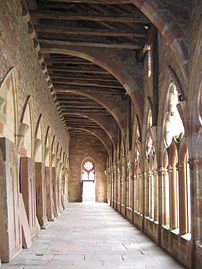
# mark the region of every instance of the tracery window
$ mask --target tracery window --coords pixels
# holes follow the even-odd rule
[[[167,149],[168,155],[168,166],[169,188],[169,223],[170,229],[176,229],[176,233],[183,234],[190,232],[190,190],[190,181],[188,159],[188,151],[186,142],[185,131],[181,117],[178,110],[179,99],[179,95],[176,84],[172,81],[169,86],[168,97],[168,102],[167,111],[165,117],[165,125],[164,142]]]
[[[158,219],[158,180],[157,167],[155,151],[153,140],[150,134],[150,129],[152,126],[152,113],[151,109],[149,109],[147,119],[147,130],[145,142],[145,150],[147,162],[146,161],[147,170],[147,174],[145,180],[145,200],[146,208],[145,212],[146,216],[155,221],[159,220]]]
[[[87,162],[84,162],[82,170],[82,180],[86,180],[93,181],[95,180],[95,171],[93,162],[89,160],[85,161]]]
[[[134,210],[137,212],[142,213],[142,185],[140,163],[141,152],[140,151],[140,142],[141,134],[140,129],[138,124],[137,123],[136,131],[135,142],[136,140],[134,147],[135,147],[134,154]]]

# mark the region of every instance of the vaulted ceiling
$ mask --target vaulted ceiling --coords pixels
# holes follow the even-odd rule
[[[113,146],[117,145],[116,144],[117,135],[119,127],[124,136],[126,133],[126,105],[129,96],[137,102],[137,113],[141,113],[141,97],[143,97],[143,66],[137,63],[142,60],[147,49],[153,32],[153,27],[148,19],[132,4],[127,0],[93,0],[89,1],[83,0],[27,0],[26,4],[31,16],[30,29],[35,30],[36,34],[34,41],[40,44],[41,57],[44,57],[43,70],[44,68],[45,78],[49,83],[51,92],[55,101],[59,112],[68,129],[71,136],[88,132],[99,138],[110,153]]]

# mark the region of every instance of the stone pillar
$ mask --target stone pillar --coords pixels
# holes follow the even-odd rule
[[[167,220],[166,216],[167,212],[166,211],[166,177],[165,179],[166,169],[163,167],[161,167],[158,171],[158,206],[159,210],[158,219],[159,225],[164,224],[162,225],[166,225],[167,224]]]
[[[38,224],[36,210],[36,192],[35,171],[35,164],[34,160],[31,159],[26,157],[21,157],[20,161],[21,163],[20,168],[21,190],[25,207],[26,212],[29,225],[30,229],[31,237],[33,237],[36,235],[38,228]]]
[[[177,166],[179,177],[179,231],[180,235],[185,234],[188,230],[188,205],[187,201],[188,201],[187,193],[186,174],[186,167],[184,163],[178,163]]]
[[[154,180],[154,187],[153,185],[154,189],[154,214],[153,218],[154,216],[154,221],[158,221],[158,216],[159,212],[158,214],[159,208],[158,201],[159,197],[158,192],[158,171],[154,170],[153,172]]]
[[[58,207],[58,194],[57,179],[57,171],[55,167],[52,167],[52,179],[53,189],[53,193],[54,209],[54,216],[57,217],[59,212]]]
[[[46,207],[47,217],[48,221],[53,221],[54,219],[54,209],[53,198],[53,194],[52,177],[52,172],[50,167],[45,167],[45,174],[46,190]]]
[[[126,201],[127,203],[126,198],[127,200],[126,191],[126,183],[127,185],[126,180],[127,175],[126,172],[127,174],[126,167],[125,159],[123,156],[122,161],[122,195],[123,195],[122,199],[123,197],[122,202],[122,213],[125,217],[126,215],[126,208],[127,210]]]
[[[61,212],[63,211],[62,204],[62,183],[61,172],[61,168],[59,163],[57,170],[57,187],[58,193],[57,197],[58,211]]]
[[[174,170],[175,172],[175,167],[173,166],[169,166],[168,170],[169,176],[169,202],[170,218],[169,216],[170,222],[170,228],[173,229],[177,228],[177,211],[176,190],[176,180]]]
[[[36,184],[36,195],[37,199],[36,199],[37,217],[40,225],[43,229],[45,227],[47,223],[46,206],[46,192],[45,173],[45,167],[43,163],[35,163]]]
[[[114,184],[114,207],[117,211],[117,183],[118,185],[117,177],[117,173],[116,169],[117,171],[117,166],[115,162],[113,166],[113,170]]]
[[[18,161],[18,155],[16,147],[12,142],[5,138],[0,138],[0,259],[4,262],[10,262],[17,252],[21,250],[22,242],[22,234],[21,227],[20,210],[19,184]]]
[[[188,162],[189,162],[190,169],[191,187],[191,219],[192,249],[192,269],[201,269],[202,251],[202,197],[201,193],[202,185],[202,160],[198,158],[190,158]]]
[[[149,187],[150,189],[149,183],[151,179],[151,173],[147,172],[149,173],[145,173],[144,177],[145,185],[145,198],[144,196],[145,201],[144,206],[144,210],[145,216],[149,216],[150,201],[149,200]]]

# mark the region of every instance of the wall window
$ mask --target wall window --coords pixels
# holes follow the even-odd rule
[[[178,97],[179,95],[176,84],[172,82],[169,86],[169,91],[167,111],[165,117],[165,125],[164,142],[167,149],[168,155],[168,166],[169,188],[169,221],[170,229],[174,229],[181,234],[190,233],[190,222],[191,218],[190,213],[190,181],[188,159],[188,148],[187,150],[185,131],[182,120],[180,114],[178,110],[179,99]]]

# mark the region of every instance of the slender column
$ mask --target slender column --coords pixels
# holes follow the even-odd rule
[[[126,201],[127,196],[126,195],[126,186],[127,182],[126,181],[127,174],[126,173],[126,168],[125,159],[123,158],[122,166],[123,172],[122,171],[123,183],[123,205],[125,209],[124,212],[124,217],[126,214],[126,210],[127,206]]]
[[[144,199],[145,201],[144,206],[144,210],[145,216],[149,216],[149,201],[150,203],[149,198],[149,184],[151,176],[151,173],[146,173],[144,174],[145,188],[145,195]]]
[[[144,233],[144,219],[146,215],[147,217],[146,206],[145,191],[145,187],[146,183],[147,175],[146,173],[142,173],[140,176],[140,202],[141,200],[140,205],[140,212],[141,212],[143,217],[142,220],[142,230]]]
[[[117,166],[115,162],[113,166],[113,170],[114,184],[114,200],[115,206],[114,204],[115,208],[116,210],[117,208],[117,181],[118,183],[117,178],[117,172],[116,174]]]
[[[134,176],[133,181],[134,189],[133,187],[134,196],[133,200],[134,202],[133,207],[135,211],[138,211],[138,201],[137,188],[138,184],[136,183],[138,183],[137,178],[137,176],[134,170]]]
[[[196,269],[200,268],[199,263],[200,260],[202,255],[202,247],[201,249],[202,243],[202,211],[201,207],[202,201],[202,197],[200,193],[200,189],[202,189],[202,161],[197,158],[190,158],[188,162],[189,162],[190,169],[191,187],[191,222],[192,246],[192,269]]]
[[[187,202],[188,196],[187,198],[187,193],[186,174],[186,168],[184,163],[178,163],[177,166],[179,177],[179,231],[180,235],[181,235],[187,232],[188,228],[188,221],[187,216],[188,218],[187,210],[187,206],[188,206]]]
[[[158,221],[158,213],[159,209],[158,202],[159,198],[160,198],[158,194],[158,171],[154,170],[153,172],[154,180],[154,198],[153,196],[154,202],[154,221]]]
[[[129,173],[130,177],[129,175],[130,189],[130,197],[129,206],[134,212],[134,164],[132,161],[130,164],[130,175]]]
[[[168,224],[169,214],[167,211],[166,205],[168,201],[167,200],[169,197],[166,196],[166,188],[169,186],[166,186],[166,176],[167,172],[166,168],[162,167],[158,170],[158,204],[159,210],[158,219],[159,225],[163,224],[164,225]]]
[[[170,166],[168,167],[169,179],[169,209],[170,229],[174,229],[177,228],[177,212],[176,189],[176,183],[175,172],[175,168],[174,166]]]

